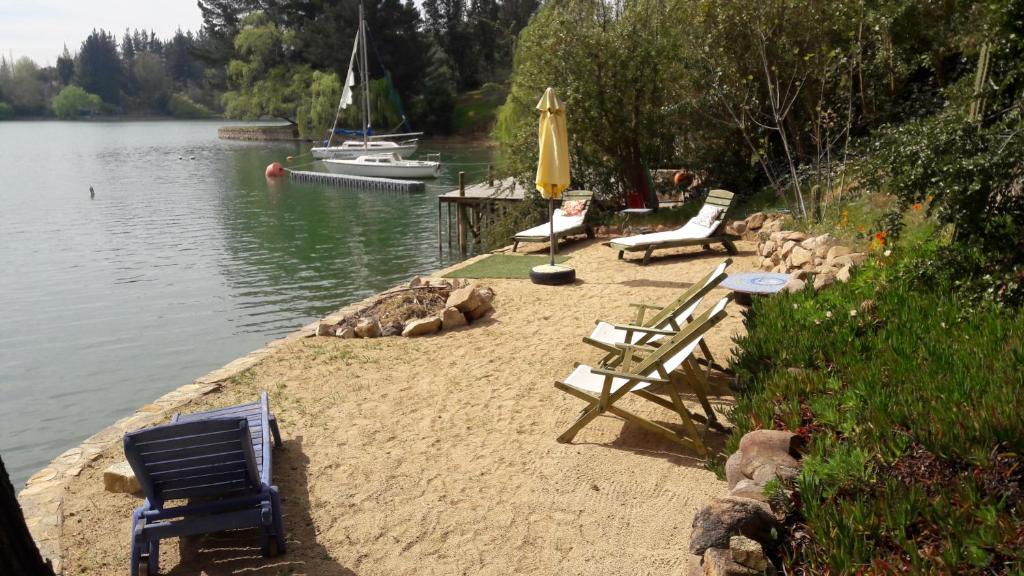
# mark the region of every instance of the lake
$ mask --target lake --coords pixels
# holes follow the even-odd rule
[[[441,152],[445,173],[422,194],[383,193],[265,180],[264,169],[269,162],[304,153],[308,144],[222,141],[215,134],[224,121],[75,122],[0,122],[0,165],[5,173],[0,184],[0,453],[16,486],[63,451],[157,397],[346,304],[452,263],[446,246],[444,259],[437,252],[437,195],[454,187],[459,169],[467,172],[467,181],[483,180],[492,151],[484,148],[421,146],[421,152]],[[309,162],[308,155],[291,164]]]

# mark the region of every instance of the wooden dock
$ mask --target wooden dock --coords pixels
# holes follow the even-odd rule
[[[480,243],[482,231],[486,224],[495,220],[517,202],[525,200],[525,188],[512,178],[492,180],[465,186],[463,173],[460,173],[460,184],[458,188],[438,196],[438,215],[437,228],[439,253],[443,252],[443,232],[445,228],[443,215],[447,214],[447,244],[451,249],[453,241],[453,223],[455,236],[460,254],[465,256],[470,242]]]
[[[371,190],[394,192],[425,192],[425,185],[423,181],[370,177],[308,171],[288,170],[289,176],[293,181],[348,187]]]

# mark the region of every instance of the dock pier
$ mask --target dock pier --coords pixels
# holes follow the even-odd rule
[[[460,172],[459,188],[438,196],[438,211],[437,230],[439,254],[443,253],[444,239],[443,229],[447,228],[447,245],[451,250],[453,242],[453,226],[459,254],[465,257],[470,242],[480,243],[483,228],[486,224],[495,220],[517,202],[523,201],[525,197],[525,189],[512,178],[487,181],[467,186],[464,181],[464,173]]]
[[[425,185],[423,181],[408,180],[348,175],[310,171],[288,170],[289,177],[295,181],[357,188],[393,192],[425,192]]]

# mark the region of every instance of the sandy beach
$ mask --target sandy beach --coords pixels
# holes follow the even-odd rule
[[[466,328],[421,338],[345,339],[322,337],[298,340],[183,410],[192,411],[250,401],[265,389],[281,426],[285,445],[274,453],[274,479],[282,494],[288,553],[273,559],[261,558],[251,533],[239,532],[190,540],[183,555],[174,539],[162,544],[161,574],[359,574],[364,575],[447,574],[684,574],[697,559],[686,551],[695,512],[728,489],[693,453],[614,417],[601,417],[583,430],[571,445],[554,441],[571,424],[585,404],[552,387],[579,362],[595,362],[601,355],[581,341],[599,318],[622,322],[631,319],[630,302],[667,302],[727,256],[720,250],[704,252],[691,248],[660,252],[649,266],[616,260],[614,251],[591,240],[565,246],[580,281],[569,287],[541,287],[524,280],[479,280],[496,291],[494,314]],[[64,496],[64,541],[66,574],[127,574],[130,514],[140,497],[103,491],[102,471],[123,458],[119,443],[83,471]],[[730,303],[727,317],[706,339],[720,362],[728,358],[733,336],[742,330],[741,307]],[[673,414],[638,398],[626,398],[626,407],[678,430]],[[754,269],[756,258],[749,243],[740,241],[731,272]],[[721,378],[711,401],[722,411],[732,402]],[[710,430],[706,438],[712,449],[722,446],[723,434]],[[718,288],[705,299],[702,310],[727,292]],[[691,409],[700,412],[694,396],[686,392]]]

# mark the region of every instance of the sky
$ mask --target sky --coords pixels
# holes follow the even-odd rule
[[[195,0],[0,0],[0,54],[17,58],[28,56],[42,66],[55,64],[66,43],[70,52],[75,53],[93,29],[103,28],[121,38],[126,27],[152,30],[162,39],[169,39],[177,29],[198,31],[202,23],[201,13]]]

